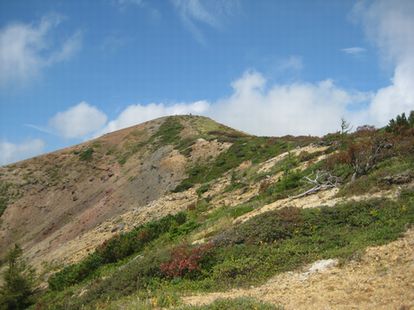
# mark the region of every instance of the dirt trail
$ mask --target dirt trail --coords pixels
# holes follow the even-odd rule
[[[315,271],[315,264],[310,268],[297,272],[288,272],[280,274],[261,286],[248,289],[235,289],[227,292],[209,293],[184,297],[183,301],[187,304],[196,305],[208,304],[219,298],[232,298],[247,296],[284,306],[285,310],[294,309],[414,309],[414,230],[409,230],[404,237],[386,245],[368,248],[366,252],[357,260],[347,263],[341,267],[329,262],[326,269]]]

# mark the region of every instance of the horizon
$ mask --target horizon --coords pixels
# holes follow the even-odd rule
[[[75,145],[101,135],[164,116],[179,114],[201,115],[250,134],[272,136],[295,135],[322,135],[339,130],[342,117],[356,127],[367,124],[382,127],[398,114],[414,109],[414,2],[408,0],[386,1],[334,1],[322,0],[310,3],[302,0],[269,2],[209,0],[190,0],[153,1],[143,0],[105,0],[87,3],[80,1],[4,1],[0,2],[0,131],[0,166]]]

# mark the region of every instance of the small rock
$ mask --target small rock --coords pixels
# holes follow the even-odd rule
[[[308,271],[311,273],[313,273],[323,271],[329,268],[334,267],[338,264],[338,260],[334,259],[329,259],[325,260],[319,260],[312,264]]]

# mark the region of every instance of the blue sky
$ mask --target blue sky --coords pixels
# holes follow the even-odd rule
[[[292,134],[322,134],[338,129],[341,116],[349,119],[354,126],[368,123],[381,126],[394,115],[414,108],[414,47],[414,2],[407,0],[386,1],[300,0],[261,1],[237,0],[100,0],[89,1],[62,0],[0,0],[0,165],[84,141],[92,137],[164,115],[187,113],[206,115],[236,128],[255,134],[275,135]]]

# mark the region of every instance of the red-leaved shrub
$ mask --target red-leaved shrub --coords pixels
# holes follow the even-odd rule
[[[192,247],[188,245],[182,245],[177,247],[172,250],[171,254],[171,258],[168,262],[161,264],[160,269],[163,274],[168,277],[174,278],[175,277],[182,277],[187,274],[193,273],[201,270],[201,264],[213,247],[213,243],[208,243],[203,245],[195,247]]]

